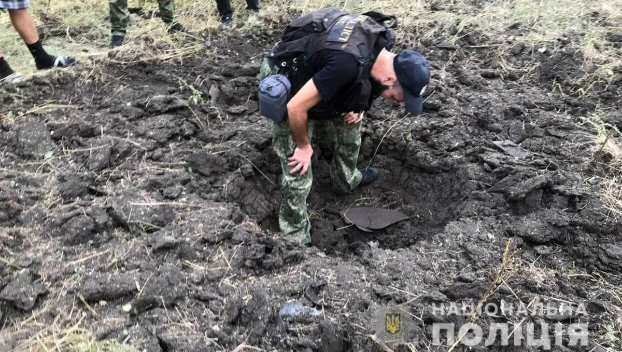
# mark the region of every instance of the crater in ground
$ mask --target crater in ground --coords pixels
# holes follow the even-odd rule
[[[383,154],[376,155],[370,164],[369,160],[359,162],[359,167],[371,166],[380,169],[380,178],[369,186],[358,188],[347,196],[338,196],[333,190],[329,172],[332,156],[329,149],[320,148],[319,156],[313,160],[314,183],[307,202],[312,226],[311,234],[312,244],[328,253],[349,252],[356,249],[362,243],[377,241],[380,247],[394,249],[411,246],[423,238],[443,231],[444,225],[460,216],[456,210],[466,199],[471,189],[467,171],[458,165],[446,171],[430,172]],[[366,206],[399,211],[410,217],[406,220],[375,232],[365,232],[352,225],[348,225],[340,215],[342,210],[359,206]],[[259,223],[266,230],[278,233],[278,204],[271,213]],[[280,182],[275,182],[276,191],[280,190]],[[240,207],[246,208],[243,202]]]

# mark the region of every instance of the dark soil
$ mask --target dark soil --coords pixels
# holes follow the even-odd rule
[[[510,59],[517,63],[536,59],[540,67],[527,75],[504,71],[497,64],[495,47],[457,49],[434,41],[416,46],[429,59],[433,71],[423,116],[407,117],[401,107],[378,100],[364,121],[360,164],[378,167],[382,173],[378,182],[342,197],[332,193],[329,175],[331,153],[318,138],[313,161],[315,179],[309,202],[315,247],[301,249],[276,232],[276,215],[280,194],[280,168],[271,149],[269,122],[257,113],[256,88],[260,61],[276,37],[272,32],[222,37],[201,56],[171,63],[97,63],[97,69],[79,68],[36,77],[19,85],[0,85],[0,256],[8,262],[0,262],[0,324],[7,332],[37,311],[38,323],[64,322],[68,327],[76,318],[99,339],[116,339],[147,351],[229,351],[243,343],[269,351],[382,351],[373,334],[397,351],[433,350],[431,324],[442,321],[464,324],[466,316],[440,317],[431,314],[432,304],[479,300],[494,281],[508,240],[517,254],[506,272],[510,275],[489,297],[489,302],[571,302],[589,307],[590,347],[557,346],[555,351],[579,351],[620,346],[604,337],[609,328],[619,329],[622,258],[621,225],[607,211],[594,186],[584,180],[601,172],[589,166],[592,131],[578,119],[600,109],[611,123],[620,127],[621,68],[616,69],[612,85],[597,85],[584,97],[551,93],[551,84],[556,81],[570,92],[582,61],[569,41],[554,52],[540,53],[518,42]],[[344,208],[361,205],[397,209],[410,219],[370,234],[347,226],[339,214]],[[393,342],[383,336],[386,312],[403,311],[403,335]],[[530,152],[520,160],[504,153],[491,142],[510,139]],[[478,321],[484,326],[523,318],[482,316]],[[24,336],[15,334],[0,343],[0,349],[11,350]],[[532,347],[504,347],[497,344],[477,351],[537,350]],[[575,322],[575,317],[546,317],[549,324]],[[199,90],[205,103],[195,103],[189,85]],[[469,45],[488,44],[488,39],[469,36]]]

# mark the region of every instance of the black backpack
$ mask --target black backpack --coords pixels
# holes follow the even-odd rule
[[[371,68],[376,58],[382,49],[390,50],[395,42],[394,30],[397,26],[397,21],[395,17],[372,11],[361,14],[351,14],[334,6],[318,10],[303,16],[291,22],[286,28],[280,41],[268,57],[272,65],[279,66],[279,72],[287,76],[292,81],[292,90],[294,94],[313,76],[307,66],[307,61],[316,52],[323,49],[336,49],[344,51],[354,56],[361,65],[359,75],[353,89],[357,89],[356,102],[352,101],[348,105],[352,107],[352,111],[359,111],[366,110],[370,105],[371,85],[369,81]]]

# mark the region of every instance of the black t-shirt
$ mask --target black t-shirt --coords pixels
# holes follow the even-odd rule
[[[360,64],[352,55],[339,50],[327,49],[323,49],[314,54],[309,60],[313,74],[313,81],[317,88],[322,99],[319,103],[310,110],[308,115],[310,119],[322,119],[335,118],[341,113],[346,113],[340,103],[340,97],[352,87],[358,77]]]

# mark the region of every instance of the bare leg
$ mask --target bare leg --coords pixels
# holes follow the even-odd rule
[[[47,53],[43,47],[41,42],[33,20],[28,10],[26,9],[20,9],[16,10],[8,10],[10,15],[11,21],[13,25],[27,46],[34,58],[37,69],[48,69],[54,67],[65,67],[70,66],[76,62],[75,58],[60,56],[53,56]]]
[[[34,22],[28,10],[26,9],[20,9],[16,10],[8,10],[10,15],[11,21],[14,27],[26,44],[31,44],[35,43],[39,40],[39,36],[36,29]]]

